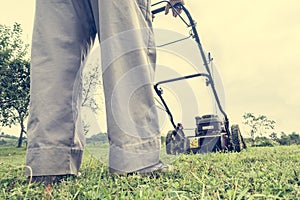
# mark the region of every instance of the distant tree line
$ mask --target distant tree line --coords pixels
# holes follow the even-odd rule
[[[270,136],[271,139],[276,142],[280,144],[281,145],[294,145],[292,144],[300,145],[300,137],[299,133],[293,132],[291,134],[287,134],[283,132],[281,132],[281,136],[279,138],[276,133],[272,133]]]
[[[243,116],[244,119],[243,124],[247,126],[249,130],[249,132],[250,138],[245,138],[246,143],[251,144],[251,146],[267,146],[288,145],[300,145],[300,135],[295,132],[290,133],[292,134],[287,134],[283,132],[282,131],[279,137],[277,133],[270,131],[274,131],[275,126],[276,122],[275,121],[268,118],[267,116],[263,115],[257,115],[253,113],[245,113]],[[267,134],[270,137],[266,137]]]
[[[19,138],[15,136],[3,134],[5,133],[3,131],[0,135],[0,147],[1,145],[10,146],[14,146],[18,143],[19,139]],[[26,142],[26,138],[24,137],[21,139]]]
[[[252,138],[245,138],[246,143],[251,144],[255,147],[271,146],[286,145],[300,145],[300,134],[295,132],[290,133],[292,134],[287,134],[283,132],[282,131],[279,137],[277,133],[273,133],[269,135],[269,137],[262,136],[254,138],[254,144]]]
[[[86,142],[87,144],[96,143],[108,143],[108,140],[107,133],[100,133],[96,134],[90,137],[86,138]]]

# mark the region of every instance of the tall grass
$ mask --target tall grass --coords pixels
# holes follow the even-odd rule
[[[53,199],[206,199],[300,199],[300,150],[299,146],[281,146],[277,147],[257,148],[250,148],[239,153],[215,153],[203,155],[182,155],[173,161],[175,171],[164,174],[158,178],[147,177],[143,177],[136,175],[125,177],[109,174],[106,164],[96,159],[88,152],[85,153],[80,175],[75,178],[70,178],[55,186],[51,195]],[[36,184],[28,184],[27,178],[23,175],[25,151],[12,148],[1,149],[0,158],[0,199],[40,199],[47,198],[43,186]]]

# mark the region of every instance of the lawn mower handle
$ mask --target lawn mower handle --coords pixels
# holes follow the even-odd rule
[[[153,6],[154,6],[164,2],[170,5],[168,6],[171,8],[180,8],[182,5],[183,4],[179,2],[173,5],[168,1],[161,1],[152,5]],[[158,8],[150,12],[153,14],[153,15],[161,12],[165,11],[166,6],[165,6]]]
[[[191,24],[187,24],[183,18],[181,17],[179,11],[178,13],[176,9],[174,9],[175,11],[184,22],[187,26],[192,28],[193,36],[193,37],[198,45],[198,48],[200,52],[200,54],[204,63],[203,64],[205,68],[208,73],[209,74],[211,87],[219,109],[223,115],[224,116],[225,126],[226,131],[230,136],[229,123],[228,117],[227,115],[222,107],[221,103],[216,90],[212,76],[210,69],[208,65],[207,59],[201,44],[200,39],[200,38],[196,29],[196,24],[188,10],[181,4],[183,3],[177,3],[172,6],[170,2],[168,1],[161,1],[152,5],[152,6],[156,6],[157,5],[165,2],[165,3],[169,4],[170,8],[177,8],[175,7],[182,9],[183,11],[186,15],[190,23]],[[165,6],[159,8],[152,11],[152,14],[156,14],[164,11],[165,10]]]
[[[161,12],[165,11],[165,6],[158,8],[152,11],[152,13],[153,15]]]

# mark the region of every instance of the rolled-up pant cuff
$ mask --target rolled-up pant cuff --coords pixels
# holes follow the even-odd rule
[[[110,148],[110,153],[109,166],[112,170],[117,171],[128,173],[135,172],[142,169],[156,164],[159,163],[159,155],[160,149],[153,149],[152,151],[146,152],[142,152],[136,153],[138,152],[132,152],[121,149],[114,146]]]
[[[27,149],[27,162],[26,164],[28,168],[26,168],[25,173],[26,175],[31,176],[29,175],[38,176],[57,175],[61,175],[70,174],[77,175],[81,164],[83,152],[82,150],[66,148],[59,148],[43,149],[36,148],[32,149]]]

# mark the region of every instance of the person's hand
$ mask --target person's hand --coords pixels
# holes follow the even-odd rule
[[[166,5],[165,10],[165,15],[167,15],[169,13],[170,5],[171,4],[173,6],[178,3],[182,3],[180,4],[184,5],[184,0],[169,0],[170,4],[169,3]],[[176,17],[177,17],[178,13],[177,15],[177,11],[179,14],[183,11],[179,8],[175,8],[176,10],[176,12],[173,8],[172,10],[173,16]]]

